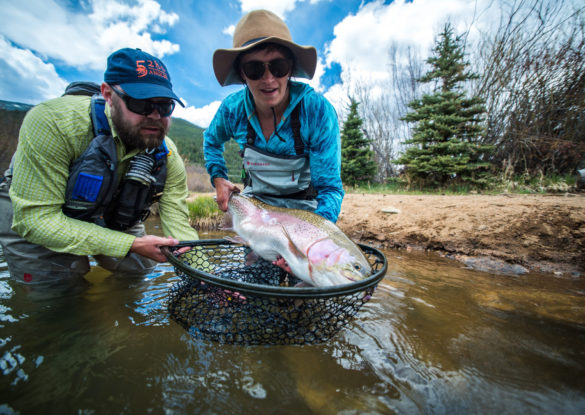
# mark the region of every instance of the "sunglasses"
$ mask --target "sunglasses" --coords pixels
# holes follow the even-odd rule
[[[161,117],[167,117],[171,115],[175,107],[175,101],[171,100],[158,102],[154,102],[149,100],[142,100],[133,98],[122,91],[112,86],[112,88],[115,92],[125,103],[127,108],[131,111],[137,114],[146,116],[151,114],[156,109]]]
[[[250,61],[243,64],[242,69],[246,77],[252,80],[258,80],[262,78],[265,72],[266,66],[274,77],[280,78],[288,75],[291,68],[291,62],[283,58],[278,58],[268,62],[256,61]]]

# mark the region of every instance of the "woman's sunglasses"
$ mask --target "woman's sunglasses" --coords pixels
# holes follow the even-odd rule
[[[246,77],[252,80],[258,80],[262,78],[265,72],[266,66],[274,77],[280,78],[288,75],[291,68],[291,63],[289,60],[282,58],[278,58],[268,62],[256,61],[256,60],[247,62],[242,65],[242,69]]]
[[[133,98],[117,88],[112,86],[112,88],[115,92],[125,103],[127,108],[131,111],[137,114],[146,116],[151,114],[156,109],[161,117],[167,117],[171,115],[175,107],[175,101],[171,100],[158,102],[154,102],[149,100],[142,100]]]

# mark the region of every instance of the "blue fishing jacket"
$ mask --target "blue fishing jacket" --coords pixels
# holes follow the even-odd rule
[[[207,169],[212,181],[217,177],[228,179],[223,153],[225,143],[232,138],[237,141],[242,150],[246,143],[248,119],[256,134],[255,147],[277,155],[295,155],[293,132],[291,126],[290,115],[295,106],[300,105],[299,118],[301,126],[300,133],[305,146],[305,151],[309,156],[312,186],[316,189],[318,206],[314,212],[336,223],[339,214],[344,193],[340,176],[341,160],[341,146],[337,114],[331,104],[320,94],[307,84],[299,82],[289,81],[290,101],[277,128],[278,135],[285,140],[281,141],[274,133],[269,140],[265,140],[257,117],[254,112],[256,107],[248,87],[231,94],[223,100],[210,125],[204,132],[204,155]]]

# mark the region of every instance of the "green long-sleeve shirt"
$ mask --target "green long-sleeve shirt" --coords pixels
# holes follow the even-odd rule
[[[70,164],[81,155],[94,137],[90,119],[90,96],[64,96],[37,105],[28,112],[21,127],[18,145],[14,161],[14,170],[10,192],[14,213],[12,229],[28,241],[48,248],[54,251],[79,255],[92,255],[101,254],[116,257],[123,257],[128,253],[135,237],[125,233],[104,228],[97,225],[67,217],[62,212]],[[167,175],[162,197],[159,201],[159,209],[163,233],[181,240],[199,239],[197,233],[189,224],[186,200],[188,193],[184,164],[174,144],[167,136],[165,140],[170,153],[167,159]],[[126,153],[125,147],[112,128],[119,162],[118,177],[122,177],[131,158],[137,154],[137,150]],[[106,105],[106,114],[111,125],[109,107]]]

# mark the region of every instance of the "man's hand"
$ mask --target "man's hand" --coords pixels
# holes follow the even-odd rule
[[[174,246],[178,244],[178,240],[170,236],[166,238],[150,235],[146,235],[141,237],[137,237],[134,241],[130,249],[130,251],[159,262],[163,262],[168,261],[160,249],[163,246]]]
[[[216,189],[216,201],[220,210],[226,212],[230,195],[234,192],[239,194],[240,189],[230,181],[223,178],[214,178],[214,185]]]

